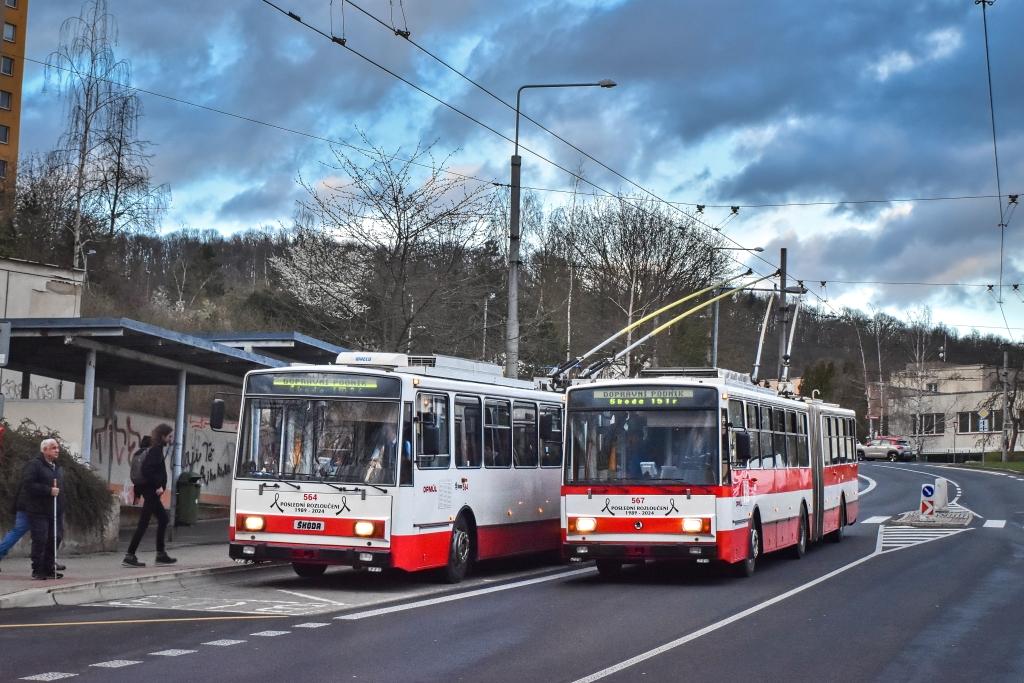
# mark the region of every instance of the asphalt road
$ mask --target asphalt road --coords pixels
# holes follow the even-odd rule
[[[768,555],[750,580],[725,577],[718,572],[657,565],[629,570],[616,582],[603,582],[589,565],[561,567],[532,562],[486,564],[473,580],[452,590],[429,575],[329,573],[321,580],[305,581],[280,568],[247,579],[247,584],[218,583],[144,601],[0,612],[0,676],[4,681],[64,672],[82,680],[208,680],[529,681],[729,679],[843,681],[1024,680],[1021,607],[1024,603],[1024,478],[917,465],[864,464],[860,472],[877,484],[862,497],[860,519],[841,544],[819,543],[800,561]],[[959,504],[980,515],[966,531],[908,534],[888,528],[882,545],[879,524],[863,522],[915,508],[920,486],[940,472],[960,485]]]

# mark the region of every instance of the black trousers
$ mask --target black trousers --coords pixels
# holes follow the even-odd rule
[[[52,515],[28,514],[29,519],[31,538],[31,565],[33,575],[52,575],[54,571],[54,520]]]
[[[151,516],[155,516],[157,520],[157,530],[156,549],[158,553],[165,552],[165,534],[169,519],[168,515],[162,504],[159,496],[153,491],[146,491],[142,493],[143,499],[142,509],[136,530],[131,540],[127,554],[134,555],[148,527]]]

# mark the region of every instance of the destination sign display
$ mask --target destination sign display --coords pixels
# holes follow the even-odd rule
[[[251,375],[247,387],[247,394],[319,396],[377,398],[401,398],[401,381],[397,378],[345,373],[305,372]]]
[[[682,408],[704,408],[717,406],[717,391],[713,388],[699,387],[629,386],[618,388],[578,388],[570,391],[568,401],[569,408],[663,409]]]

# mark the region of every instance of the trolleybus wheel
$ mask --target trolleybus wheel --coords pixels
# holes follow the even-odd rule
[[[326,572],[327,565],[323,564],[302,563],[294,562],[292,564],[293,569],[298,576],[305,578],[314,578],[322,576]]]
[[[844,539],[846,522],[847,522],[845,497],[840,500],[839,515],[839,525],[837,529],[830,534],[830,540],[835,543],[840,543]]]
[[[801,559],[806,553],[808,542],[808,523],[806,509],[801,505],[799,524],[799,536],[796,544],[790,548],[790,556],[794,559]]]
[[[622,567],[622,562],[609,559],[596,559],[596,565],[599,575],[605,579],[612,579],[621,575]]]
[[[752,519],[749,529],[747,557],[735,566],[738,576],[746,578],[752,576],[755,572],[760,550],[760,530],[758,524]]]
[[[448,562],[444,572],[445,579],[450,583],[458,583],[466,576],[471,560],[471,552],[472,544],[468,525],[464,516],[460,515],[453,526],[450,543]]]

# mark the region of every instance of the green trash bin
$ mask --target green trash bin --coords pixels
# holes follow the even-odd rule
[[[191,471],[181,472],[177,482],[177,492],[175,512],[175,526],[187,526],[195,524],[198,520],[198,512],[200,489],[200,476]]]

